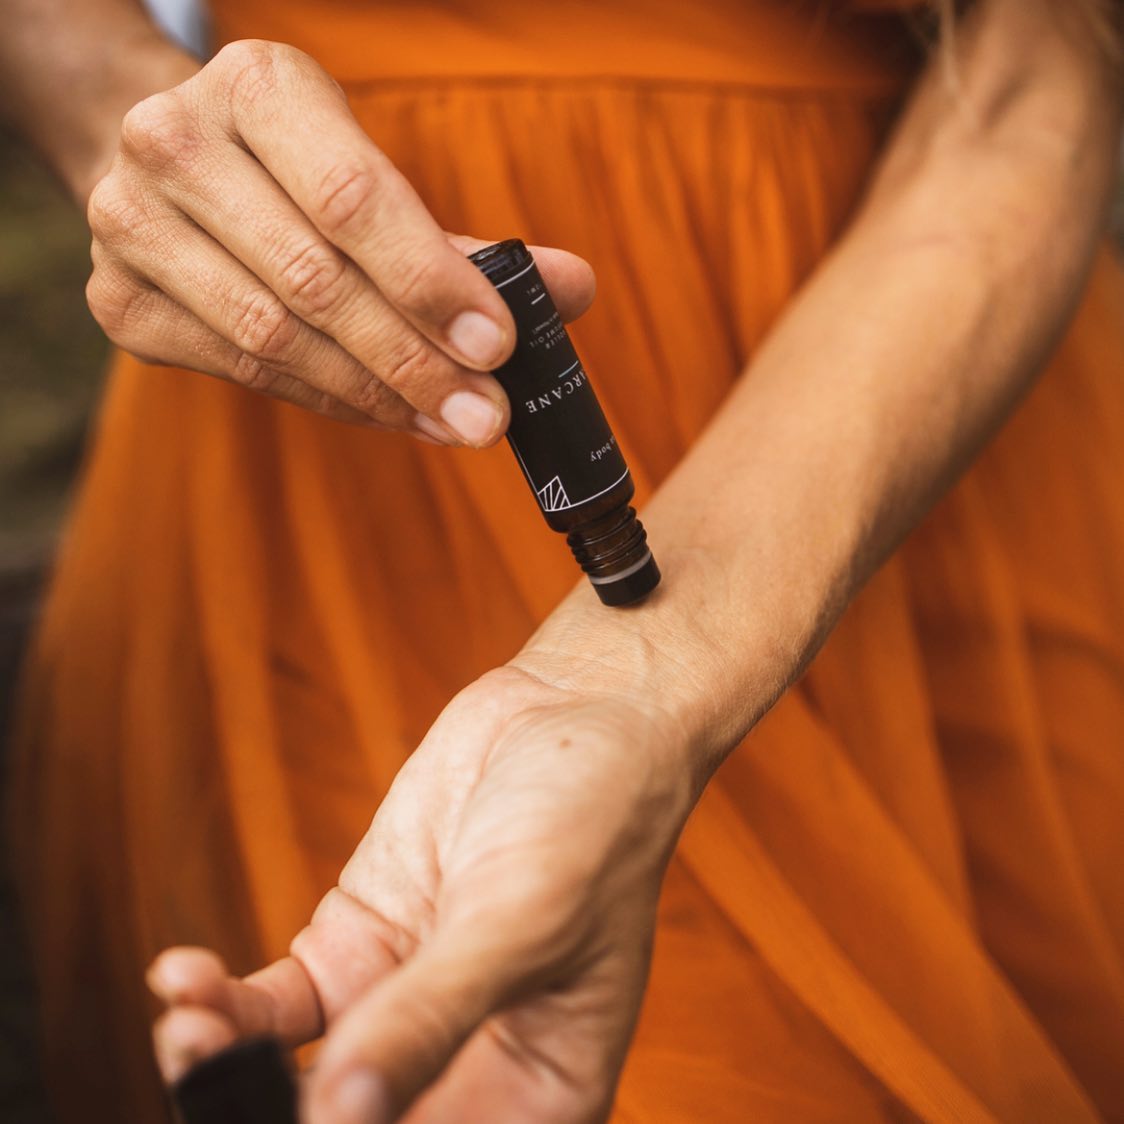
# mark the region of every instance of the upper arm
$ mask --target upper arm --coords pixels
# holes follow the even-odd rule
[[[1062,174],[1069,167],[1091,183],[1113,182],[1117,162],[1124,97],[1122,70],[1109,38],[1112,28],[1094,18],[1098,0],[978,0],[936,49],[902,118],[882,169],[883,182],[913,174],[922,166],[951,159],[959,163],[976,155],[1001,155],[1006,159],[1056,161]]]

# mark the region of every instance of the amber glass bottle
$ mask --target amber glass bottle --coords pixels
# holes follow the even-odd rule
[[[529,251],[521,240],[510,239],[484,248],[469,257],[498,289],[513,314],[518,335],[512,357],[494,373],[511,402],[511,421],[507,437],[550,528],[567,535],[567,543],[604,604],[617,606],[634,603],[646,597],[658,584],[661,576],[631,502],[635,492],[630,473],[578,356]]]

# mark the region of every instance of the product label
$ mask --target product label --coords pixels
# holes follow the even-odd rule
[[[628,475],[628,469],[567,332],[533,261],[523,271],[499,284],[499,290],[513,312],[517,328],[517,344],[512,358],[494,373],[510,399],[512,420],[507,437],[544,513],[559,512],[578,507],[605,494]]]

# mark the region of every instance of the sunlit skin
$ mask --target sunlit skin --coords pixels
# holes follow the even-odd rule
[[[274,1031],[293,1044],[319,1036],[327,1023],[335,1033],[318,1065],[327,1080],[311,1086],[311,1119],[352,1119],[330,1111],[333,1096],[344,1095],[357,1041],[376,1055],[387,1083],[376,1094],[400,1109],[436,1077],[452,1050],[470,1041],[409,1119],[449,1119],[450,1105],[487,1107],[488,1120],[595,1120],[603,1117],[643,991],[662,864],[693,794],[682,746],[657,716],[621,698],[556,688],[511,667],[476,682],[449,705],[396,781],[364,841],[285,959],[244,982],[229,979],[217,957],[201,950],[169,951],[149,971],[150,985],[172,1005],[157,1031],[157,1051],[164,1074],[174,1078],[199,1054],[230,1044],[237,1035]]]
[[[1071,7],[1046,0],[982,0],[958,31],[951,58],[930,65],[887,148],[863,205],[838,245],[791,305],[710,427],[643,512],[666,578],[657,596],[631,612],[606,612],[587,587],[577,587],[508,666],[488,674],[451,702],[402,772],[345,869],[285,959],[239,981],[207,950],[169,949],[151,966],[149,982],[168,1008],[155,1029],[156,1051],[166,1078],[243,1035],[271,1031],[293,1044],[326,1035],[317,1066],[304,1083],[306,1119],[316,1124],[385,1120],[583,1123],[605,1119],[643,991],[660,881],[680,827],[711,772],[804,666],[853,594],[990,437],[1031,383],[1074,309],[1101,237],[1114,180],[1122,101],[1114,71]],[[177,165],[137,159],[141,113],[120,149],[120,117],[137,98],[182,82],[156,106],[193,106],[180,141],[194,144],[198,123],[230,121],[232,77],[204,71],[152,38],[135,9],[120,0],[86,0],[75,25],[98,16],[131,28],[139,44],[134,86],[119,76],[85,116],[59,106],[26,70],[6,80],[26,121],[80,199],[93,191],[98,271],[143,272],[144,239],[106,241],[97,224],[115,200],[183,201],[193,188]],[[439,412],[433,388],[488,377],[459,370],[432,328],[394,305],[384,229],[358,258],[357,287],[402,332],[413,330],[438,352],[433,380],[393,388],[411,411]],[[345,371],[379,371],[384,356],[349,352],[352,329],[326,308],[310,328],[343,352],[331,394],[348,408]],[[562,253],[539,257],[554,298],[575,316],[593,294],[587,267]],[[440,232],[390,169],[393,191],[381,221],[404,236],[421,228],[436,248]],[[312,71],[288,50],[271,96],[298,120]],[[174,312],[136,320],[146,356],[178,362]],[[317,108],[342,147],[371,152],[326,84]],[[466,274],[446,253],[429,278],[448,302],[484,302],[483,289],[460,290]],[[7,0],[8,21],[32,29],[72,5]],[[293,395],[320,394],[297,352],[281,356]],[[216,216],[210,238],[234,260],[252,251]],[[19,34],[0,47],[0,69],[18,67]],[[293,200],[293,228],[324,230]],[[289,153],[275,156],[277,182],[287,182]]]

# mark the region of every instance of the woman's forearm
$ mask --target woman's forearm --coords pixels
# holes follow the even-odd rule
[[[107,168],[116,149],[122,117],[138,100],[182,82],[198,69],[199,62],[164,38],[137,0],[0,0],[0,113],[37,148],[80,203],[84,203],[92,187]]]
[[[662,589],[645,606],[608,614],[579,588],[552,617],[516,661],[545,678],[648,698],[684,727],[701,780],[799,672],[858,588],[979,450],[1033,380],[1072,314],[1101,237],[1113,184],[1120,123],[1120,94],[1093,47],[1054,28],[1046,0],[990,0],[958,35],[955,86],[934,72],[921,83],[849,232],[789,308],[708,430],[655,497],[643,516],[666,576]]]

